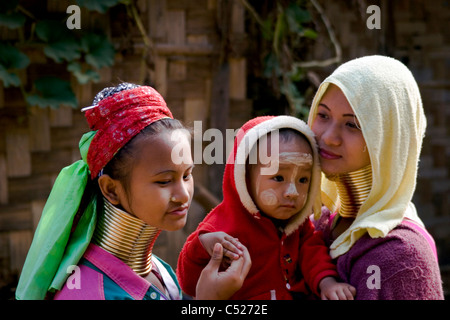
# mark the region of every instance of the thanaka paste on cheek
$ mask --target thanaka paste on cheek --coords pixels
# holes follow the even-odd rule
[[[294,164],[295,166],[291,174],[289,182],[289,186],[285,194],[295,198],[299,196],[296,186],[296,178],[299,168],[300,167],[306,165],[312,165],[312,155],[307,153],[293,152],[284,152],[279,155],[277,162],[279,163],[276,165],[283,164]],[[269,189],[259,192],[260,188],[260,179],[261,175],[258,174],[256,184],[255,182],[256,195],[264,205],[270,206],[274,206],[278,203],[281,203],[277,196],[277,193],[273,189]],[[306,195],[301,195],[305,199]],[[270,165],[274,164],[272,162]]]
[[[259,198],[264,205],[270,206],[274,206],[278,203],[278,199],[276,194],[274,190],[272,189],[267,189],[269,190],[264,190],[259,196]]]

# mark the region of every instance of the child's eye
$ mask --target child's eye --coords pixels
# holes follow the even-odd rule
[[[170,180],[162,180],[154,182],[158,184],[161,185],[166,185],[170,183]]]
[[[278,175],[279,176],[276,176],[272,179],[275,181],[280,182],[284,181],[284,178],[282,176]]]
[[[303,177],[299,179],[299,182],[305,184],[303,183],[308,183],[309,181],[309,179],[307,177]]]
[[[184,181],[185,180],[188,180],[192,178],[192,173],[190,173],[188,174],[183,176]]]

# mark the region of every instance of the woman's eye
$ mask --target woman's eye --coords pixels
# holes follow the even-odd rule
[[[319,112],[317,115],[317,117],[324,120],[328,119],[328,115],[324,113]]]
[[[188,174],[183,176],[184,181],[185,180],[188,180],[192,178],[192,173],[190,173]]]
[[[347,124],[346,124],[349,128],[353,129],[357,129],[360,130],[360,127],[358,126],[359,125],[353,122],[347,122]]]

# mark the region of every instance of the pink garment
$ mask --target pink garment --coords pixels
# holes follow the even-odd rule
[[[90,244],[83,257],[102,271],[118,285],[122,289],[128,293],[134,300],[142,300],[152,284],[137,274],[127,265],[119,259],[96,245]],[[55,300],[105,300],[105,295],[103,283],[104,278],[103,274],[83,264],[79,264],[79,277],[81,284],[80,289],[74,288],[70,289],[66,283],[62,289],[54,297]]]

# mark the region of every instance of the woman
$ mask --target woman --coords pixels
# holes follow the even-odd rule
[[[161,95],[153,88],[125,83],[116,87],[103,89],[94,99],[93,106],[84,109],[91,131],[83,135],[79,145],[82,159],[63,169],[56,181],[45,207],[22,271],[16,294],[17,299],[38,299],[51,298],[58,299],[121,300],[125,299],[142,300],[157,300],[182,299],[181,291],[174,273],[170,266],[152,254],[153,244],[162,230],[172,231],[180,229],[185,225],[193,194],[193,162],[190,150],[190,135],[172,115]],[[204,269],[197,284],[198,299],[226,299],[239,289],[250,267],[251,262],[247,249],[236,242],[242,249],[243,254],[235,259],[227,270],[218,272],[223,256],[223,247],[216,243],[210,262]],[[182,161],[173,162],[173,149],[182,146]],[[73,276],[68,277],[75,270]]]
[[[322,182],[322,201],[328,209],[323,209],[320,218],[316,216],[316,227],[324,232],[325,241],[329,243],[331,257],[336,259],[338,272],[342,280],[354,286],[357,292],[355,299],[444,299],[434,240],[425,229],[411,201],[415,187],[419,157],[426,125],[419,89],[410,71],[400,62],[392,58],[381,56],[369,56],[350,61],[342,65],[323,81],[313,101],[308,122],[316,136],[324,178]]]

